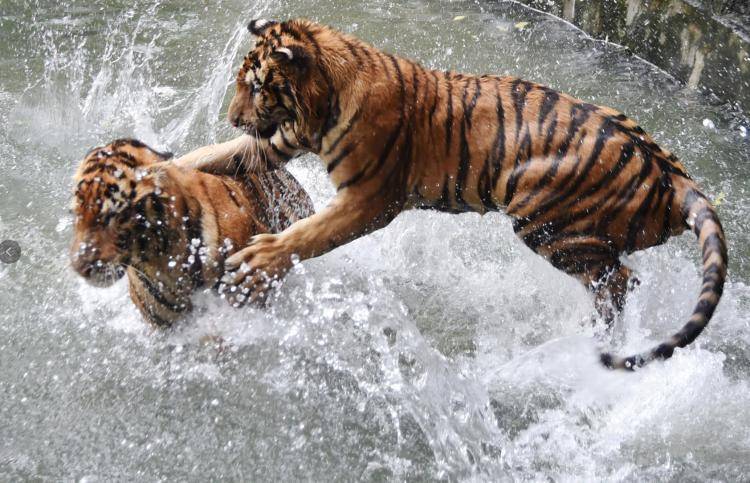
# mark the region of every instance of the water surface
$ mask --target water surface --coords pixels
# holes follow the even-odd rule
[[[228,0],[214,2],[83,0],[35,1],[3,0],[0,15],[0,236],[21,242],[23,258],[0,271],[0,479],[202,479],[223,477],[247,480],[309,479],[592,480],[747,480],[750,474],[750,335],[750,235],[748,231],[750,156],[746,119],[709,98],[681,87],[666,75],[618,47],[590,40],[568,25],[509,3],[448,1],[366,2],[322,0],[267,2]],[[181,152],[235,135],[224,120],[234,71],[251,42],[243,26],[255,16],[274,17],[304,16],[356,34],[386,50],[415,58],[432,68],[517,75],[626,112],[680,158],[718,206],[729,240],[731,268],[724,298],[708,330],[693,347],[635,374],[610,373],[596,362],[599,328],[590,326],[594,303],[583,288],[522,246],[502,215],[405,213],[385,229],[295,268],[267,311],[227,309],[215,296],[202,295],[199,314],[177,329],[161,334],[147,331],[129,300],[124,282],[105,290],[86,287],[68,267],[67,253],[72,221],[67,212],[72,174],[86,149],[119,136],[135,136],[156,146]],[[630,296],[611,343],[626,353],[648,347],[685,323],[700,287],[699,250],[689,234],[627,259],[643,282]],[[320,208],[334,194],[317,159],[309,155],[291,165]],[[230,350],[219,352],[198,342],[209,333],[230,341]]]

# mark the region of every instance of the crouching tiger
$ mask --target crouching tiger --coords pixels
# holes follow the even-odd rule
[[[312,201],[293,176],[283,168],[251,175],[236,163],[233,170],[238,176],[218,176],[179,168],[165,161],[172,155],[158,152],[136,140],[123,139],[89,151],[76,173],[72,212],[76,216],[71,254],[72,267],[93,286],[109,286],[127,273],[131,298],[146,321],[161,327],[169,326],[192,310],[191,295],[201,287],[214,287],[223,273],[223,259],[248,243],[253,235],[264,232],[279,232],[301,218],[313,214]],[[245,294],[235,290],[226,294],[231,301],[244,300]]]
[[[606,318],[608,302],[621,310],[631,273],[620,261],[621,255],[657,245],[690,227],[697,236],[703,255],[703,283],[698,302],[687,324],[667,341],[642,354],[624,358],[603,354],[602,363],[613,368],[634,368],[654,359],[669,359],[675,348],[689,345],[707,325],[720,299],[726,275],[727,256],[723,230],[714,209],[674,155],[663,149],[631,119],[613,109],[589,104],[544,86],[513,77],[479,76],[429,70],[410,60],[383,52],[354,37],[306,20],[281,21],[254,20],[248,27],[257,39],[237,75],[236,92],[228,112],[229,121],[247,134],[227,143],[202,148],[176,161],[182,165],[213,170],[239,149],[261,152],[262,158],[281,165],[303,151],[320,156],[338,193],[327,208],[277,234],[260,235],[228,260],[228,267],[247,262],[255,271],[233,275],[233,283],[259,292],[268,289],[264,275],[281,276],[289,267],[292,253],[303,259],[314,257],[388,224],[402,210],[416,207],[454,213],[504,211],[512,217],[514,230],[523,242],[558,268],[582,281],[594,293],[598,308]]]

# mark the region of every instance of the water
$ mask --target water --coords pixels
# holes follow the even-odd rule
[[[20,262],[0,268],[0,479],[133,480],[232,478],[246,480],[310,479],[587,480],[747,480],[750,476],[750,287],[750,235],[748,231],[750,153],[746,119],[709,98],[681,88],[667,76],[616,47],[589,40],[569,26],[508,3],[301,0],[268,3],[233,0],[206,2],[96,0],[35,1],[1,0],[0,13],[0,237],[18,240],[24,251]],[[591,328],[592,300],[577,282],[559,273],[516,240],[507,219],[499,215],[407,213],[381,231],[294,269],[269,310],[232,311],[211,295],[201,295],[201,310],[192,320],[165,334],[146,330],[121,284],[104,290],[87,287],[68,267],[70,177],[86,149],[118,136],[133,135],[160,147],[180,152],[233,135],[223,118],[232,89],[233,71],[250,43],[243,24],[259,14],[268,17],[306,16],[355,33],[380,47],[422,60],[426,66],[518,75],[627,112],[681,158],[709,195],[722,200],[719,209],[730,244],[730,275],[724,298],[708,330],[693,347],[635,374],[610,373],[596,363],[599,328]],[[643,282],[631,295],[611,343],[624,352],[645,349],[683,324],[694,304],[699,288],[698,247],[690,234],[628,259]],[[306,156],[291,167],[321,207],[333,193],[317,160]],[[206,335],[220,335],[231,344],[223,352],[199,342]]]

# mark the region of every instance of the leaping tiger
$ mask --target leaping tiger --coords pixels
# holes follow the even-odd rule
[[[252,267],[229,275],[232,282],[256,293],[268,290],[264,274],[280,277],[290,268],[292,253],[303,259],[319,256],[339,246],[387,225],[400,211],[416,207],[454,213],[504,211],[512,218],[515,232],[530,248],[561,270],[581,280],[595,296],[598,310],[608,318],[606,299],[621,310],[631,273],[620,261],[620,255],[658,245],[689,228],[697,235],[703,256],[703,283],[698,302],[688,322],[667,341],[644,353],[624,358],[604,353],[600,358],[607,367],[633,369],[653,360],[670,358],[675,348],[688,346],[705,328],[720,299],[726,275],[727,253],[723,231],[715,210],[674,155],[658,146],[633,120],[611,108],[593,105],[538,84],[517,78],[429,70],[411,60],[380,51],[357,38],[307,20],[272,21],[255,19],[247,26],[257,40],[240,68],[227,119],[247,134],[226,143],[202,148],[179,159],[178,164],[203,169],[220,169],[236,150],[256,150],[265,161],[281,165],[305,151],[317,154],[323,162],[338,192],[328,207],[277,234],[257,235],[250,245],[226,260],[229,267]]]

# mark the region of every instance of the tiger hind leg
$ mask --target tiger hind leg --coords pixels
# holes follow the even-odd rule
[[[617,261],[612,263],[595,267],[577,276],[594,296],[595,307],[599,315],[605,322],[610,331],[617,317],[622,311],[624,307],[628,290],[639,281],[633,275],[629,268]]]
[[[609,238],[587,233],[572,235],[551,231],[544,226],[532,230],[516,229],[516,234],[533,250],[547,259],[557,269],[579,280],[594,296],[596,309],[610,330],[624,306],[632,271],[619,262],[619,252]]]

